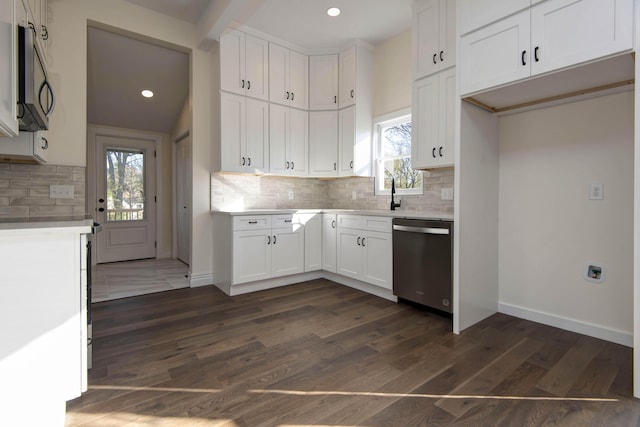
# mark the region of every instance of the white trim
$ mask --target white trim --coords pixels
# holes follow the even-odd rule
[[[556,315],[540,311],[518,306],[500,302],[499,305],[499,312],[505,314],[531,321],[601,339],[630,347],[633,347],[633,333],[630,331],[624,331],[610,328],[574,319]]]
[[[214,273],[207,273],[203,274],[190,275],[189,280],[190,286],[191,288],[206,286],[211,285],[215,282],[215,277]]]
[[[384,288],[361,281],[327,271],[321,271],[322,277],[328,280],[368,293],[393,302],[397,302],[398,298],[394,295],[392,290]]]

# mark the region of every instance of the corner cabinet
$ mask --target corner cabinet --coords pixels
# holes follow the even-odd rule
[[[309,57],[309,96],[310,100],[309,105],[309,110],[336,110],[338,107],[338,85],[339,75],[338,70],[339,58],[337,54],[329,54],[325,55],[313,55]]]
[[[313,111],[309,113],[309,176],[314,177],[336,177],[338,173],[337,171],[338,159],[338,111]]]
[[[237,30],[232,30],[223,34],[220,38],[220,86],[222,90],[267,101],[269,85],[268,74],[268,55],[269,49],[267,41]]]
[[[411,159],[412,167],[420,169],[449,166],[454,165],[455,160],[454,155],[456,83],[455,67],[432,76],[424,78],[414,83],[413,87],[412,116],[412,154]]]
[[[449,0],[418,0],[413,4],[412,23],[412,41],[414,61],[413,75],[415,80],[455,65],[456,59],[456,33],[455,29],[456,15],[456,2]]]
[[[13,137],[18,135],[19,124],[17,118],[17,61],[16,18],[16,7],[23,7],[19,1],[9,0],[0,0],[0,38],[3,42],[0,45],[0,55],[3,59],[0,63],[0,137]]]
[[[221,170],[230,172],[264,173],[268,171],[269,123],[269,103],[229,93],[220,92],[221,121],[220,125],[221,151],[220,156]]]
[[[520,80],[632,50],[634,9],[633,0],[548,0],[534,4],[528,9],[467,34],[460,39],[461,83],[461,94],[466,95]]]

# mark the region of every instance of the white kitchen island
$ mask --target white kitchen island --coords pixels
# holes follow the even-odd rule
[[[56,221],[20,221],[0,222],[0,402],[1,424],[9,426],[35,425],[64,426],[66,401],[79,396],[87,387],[87,355],[86,234],[91,233],[93,221],[89,219]]]

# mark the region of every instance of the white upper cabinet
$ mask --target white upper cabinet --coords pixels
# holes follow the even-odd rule
[[[340,109],[347,107],[356,103],[357,65],[357,47],[355,46],[339,54],[339,87],[338,104]]]
[[[460,14],[460,34],[463,35],[469,32],[477,29],[513,14],[528,8],[531,4],[531,0],[459,0]]]
[[[270,172],[279,175],[285,175],[304,176],[308,175],[308,112],[275,104],[270,104],[269,127]]]
[[[268,101],[268,42],[264,40],[236,30],[231,30],[220,37],[220,84],[222,90],[252,97]]]
[[[309,113],[309,175],[315,177],[334,177],[338,175],[337,169],[338,155],[338,111],[313,111]]]
[[[456,14],[456,2],[451,0],[419,0],[414,3],[412,40],[414,63],[413,76],[415,80],[455,65],[456,55],[456,34],[455,30]]]
[[[338,108],[338,61],[338,55],[331,54],[329,55],[313,55],[309,57],[309,96],[310,100],[309,105],[309,110],[334,110]]]
[[[0,0],[0,41],[0,55],[3,59],[0,63],[0,136],[17,136],[19,127],[17,116],[17,91],[16,86],[17,78],[16,39],[15,12],[13,0]],[[18,3],[17,6],[22,7]]]
[[[633,0],[549,0],[535,4],[528,9],[463,36],[460,41],[461,55],[461,94],[466,95],[526,78],[554,71],[632,50],[633,44]]]
[[[309,65],[308,56],[280,46],[276,44],[269,43],[269,85],[270,101],[285,105],[303,109],[308,109]]]
[[[229,172],[264,173],[268,171],[269,103],[232,94],[221,92],[221,121],[220,125],[221,149],[220,156],[221,160],[220,171]]]
[[[455,107],[455,86],[456,82],[455,69],[451,68],[435,75],[424,78],[414,83],[412,109],[412,151],[411,162],[413,168],[429,168],[449,166],[454,164]]]

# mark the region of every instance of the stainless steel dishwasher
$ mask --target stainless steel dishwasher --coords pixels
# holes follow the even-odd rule
[[[395,218],[393,222],[393,292],[398,297],[452,314],[452,293],[453,221],[407,219]]]

